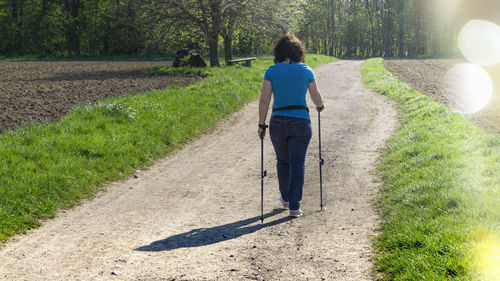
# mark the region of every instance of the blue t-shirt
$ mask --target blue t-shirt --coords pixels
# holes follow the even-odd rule
[[[309,83],[315,81],[315,76],[313,71],[310,67],[303,63],[295,63],[291,64],[285,63],[278,63],[271,66],[265,71],[264,80],[270,81],[272,85],[272,89],[274,97],[273,108],[278,108],[288,106],[307,106],[306,101],[306,95]],[[292,110],[285,110],[273,112],[272,116],[276,115],[294,117],[299,118],[310,119],[308,112],[303,109],[296,109]]]

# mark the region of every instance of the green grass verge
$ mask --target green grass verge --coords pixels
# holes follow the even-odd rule
[[[214,69],[208,67],[204,68],[196,67],[174,67],[170,65],[157,65],[142,71],[147,74],[170,75],[176,76],[177,75],[195,75],[205,77],[211,74]],[[327,62],[335,61],[336,59],[320,55],[311,54],[307,56],[307,60],[306,63],[313,68],[325,63],[325,57]],[[268,56],[260,56],[259,55],[257,65],[269,64],[272,60],[272,57]],[[263,60],[269,60],[269,62],[260,62]],[[221,65],[224,65],[226,63],[221,61]]]
[[[382,59],[371,59],[363,64],[361,70],[365,85],[395,101],[399,105],[401,126],[391,140],[378,168],[384,181],[377,204],[383,216],[382,233],[374,243],[377,250],[375,261],[375,276],[381,280],[500,280],[500,138],[487,135],[460,115],[399,81],[383,68]]]
[[[0,241],[4,241],[13,234],[21,233],[40,224],[40,220],[53,217],[58,209],[70,207],[78,203],[80,199],[90,197],[108,182],[127,177],[137,168],[151,164],[153,160],[180,146],[216,123],[230,113],[240,108],[246,103],[259,97],[264,71],[273,61],[257,61],[252,68],[238,66],[203,69],[204,73],[210,75],[205,79],[185,88],[173,87],[167,90],[155,91],[146,94],[109,99],[92,106],[80,106],[60,121],[53,123],[34,124],[0,135]],[[312,68],[335,59],[330,57],[310,55],[308,61]]]
[[[158,65],[144,70],[143,72],[147,74],[168,75],[172,76],[185,75],[195,75],[205,77],[209,75],[213,72],[213,68],[209,68],[207,67],[203,68],[197,67],[174,67],[170,65]]]

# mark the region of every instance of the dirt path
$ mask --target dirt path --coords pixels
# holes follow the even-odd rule
[[[160,161],[149,170],[138,172],[138,177],[112,184],[107,191],[96,198],[60,215],[29,234],[17,236],[0,251],[0,280],[344,280],[370,280],[371,237],[375,234],[378,218],[370,205],[378,185],[372,173],[377,157],[396,126],[396,111],[383,97],[365,89],[360,82],[359,61],[342,61],[315,69],[317,77],[328,107],[322,115],[323,157],[326,161],[324,168],[324,209],[319,213],[319,192],[317,160],[317,115],[312,111],[314,135],[307,157],[306,183],[302,208],[306,215],[296,220],[286,219],[287,214],[280,206],[272,147],[267,137],[265,145],[265,164],[269,174],[265,183],[265,223],[260,224],[260,143],[256,135],[257,103],[252,103],[233,115],[210,134],[206,135],[190,144],[184,149]]]

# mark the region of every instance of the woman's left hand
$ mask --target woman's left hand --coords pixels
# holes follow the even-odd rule
[[[258,129],[258,133],[259,139],[263,139],[265,138],[266,130],[259,128]]]

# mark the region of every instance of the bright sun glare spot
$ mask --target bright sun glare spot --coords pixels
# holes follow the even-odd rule
[[[493,83],[489,75],[482,67],[472,64],[459,64],[454,67],[445,75],[444,82],[444,91],[446,91],[450,99],[450,103],[454,110],[461,113],[474,113],[484,108],[489,102],[492,96],[493,88]]]
[[[458,39],[458,45],[460,50],[466,59],[471,62],[482,66],[492,65],[500,63],[500,27],[494,23],[482,20],[472,20],[467,23],[460,32]]]
[[[455,18],[457,12],[462,5],[464,0],[436,0],[433,4],[435,8],[434,11],[435,17],[434,21],[435,20],[444,24],[448,24],[452,22]]]
[[[476,270],[481,276],[481,280],[488,281],[496,281],[500,280],[500,238],[492,233],[487,233],[478,238],[474,248],[475,264]]]

